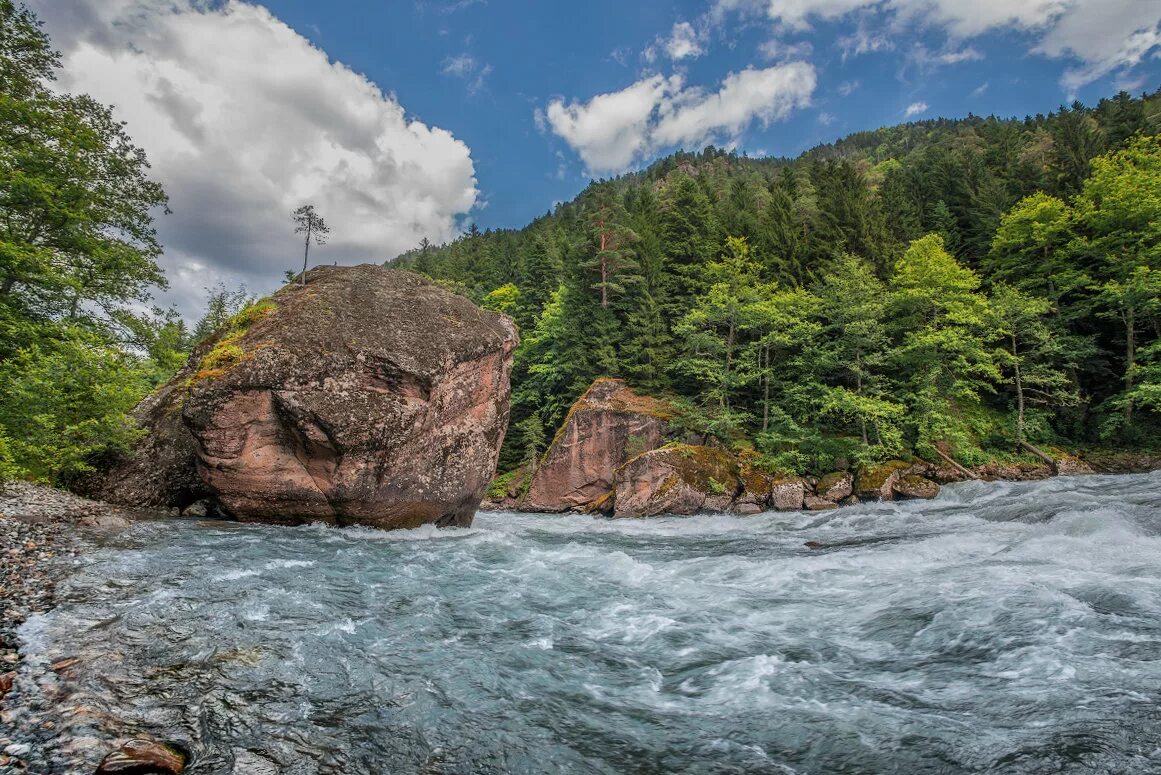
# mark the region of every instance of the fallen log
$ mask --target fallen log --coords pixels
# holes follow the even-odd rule
[[[972,480],[978,480],[981,478],[968,469],[961,465],[937,447],[935,447],[936,453],[946,462],[963,475]]]
[[[1027,441],[1021,440],[1020,445],[1047,464],[1055,476],[1059,473],[1056,461],[1041,450]]]

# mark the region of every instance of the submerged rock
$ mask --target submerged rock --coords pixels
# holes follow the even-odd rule
[[[737,461],[727,451],[702,446],[675,444],[639,455],[617,470],[614,517],[639,517],[665,514],[686,515],[697,513],[705,508],[721,511],[726,510],[740,489]]]
[[[150,433],[132,455],[105,477],[99,493],[109,500],[134,505],[186,506],[208,496],[236,519],[294,524],[314,520],[388,528],[469,524],[492,476],[508,422],[510,370],[518,336],[512,320],[480,308],[413,273],[364,264],[356,267],[318,267],[307,273],[307,285],[287,284],[268,302],[244,313],[195,352],[182,372],[141,406],[136,416]]]
[[[177,775],[185,771],[188,755],[173,744],[157,742],[143,739],[135,739],[127,742],[117,750],[104,758],[96,771],[95,775]]]
[[[667,420],[672,416],[670,407],[662,401],[637,394],[621,380],[603,378],[597,380],[573,406],[537,469],[521,508],[528,511],[555,512],[584,508],[608,498],[614,487],[614,472],[632,457],[658,448],[662,443]]]

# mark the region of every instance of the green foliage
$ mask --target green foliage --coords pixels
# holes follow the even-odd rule
[[[139,434],[127,414],[149,387],[149,376],[138,360],[79,328],[63,329],[60,336],[22,349],[0,364],[0,431],[6,450],[4,465],[8,474],[45,482],[65,482],[90,471],[95,460],[106,454],[127,448]]]
[[[514,283],[508,283],[487,294],[480,303],[480,307],[504,314],[513,315],[520,301],[521,291]]]
[[[513,480],[521,473],[521,469],[515,469],[496,476],[490,483],[486,492],[488,498],[495,499],[501,499],[507,496],[508,490]]]
[[[237,312],[228,319],[220,336],[208,353],[201,359],[194,381],[219,377],[225,373],[230,367],[244,360],[248,354],[240,343],[242,339],[248,332],[251,326],[277,309],[277,305],[270,299],[262,299],[252,303]]]
[[[141,313],[151,288],[166,285],[156,261],[161,251],[152,223],[153,212],[164,209],[166,197],[160,186],[148,178],[148,161],[109,108],[84,95],[65,95],[49,87],[61,62],[32,13],[8,0],[0,0],[0,425],[0,478],[21,477],[64,484],[90,471],[96,460],[130,445],[138,432],[125,414],[151,388],[179,366],[190,343],[183,322],[172,312]]]

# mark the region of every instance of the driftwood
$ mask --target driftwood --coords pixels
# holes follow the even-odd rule
[[[1040,449],[1028,442],[1022,440],[1018,443],[1025,449],[1033,454],[1047,464],[1055,475],[1059,473],[1056,461]]]
[[[936,453],[946,462],[963,475],[973,480],[979,480],[980,477],[954,460],[952,458],[937,447],[935,447]]]

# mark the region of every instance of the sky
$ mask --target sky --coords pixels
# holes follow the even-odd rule
[[[194,320],[204,304],[206,289],[220,282],[268,293],[303,259],[289,214],[301,204],[313,202],[332,228],[328,244],[311,250],[312,263],[382,262],[428,238],[437,244],[454,238],[474,222],[481,228],[516,228],[580,192],[590,180],[637,169],[677,149],[697,150],[709,143],[757,156],[792,156],[850,133],[924,118],[1046,113],[1077,98],[1090,103],[1121,90],[1150,92],[1161,86],[1161,0],[584,0],[329,0],[27,0],[64,56],[58,89],[89,94],[114,107],[169,194],[171,213],[156,216],[170,289],[156,298]]]

